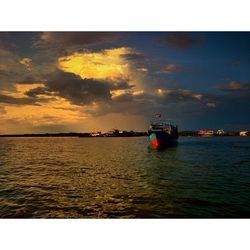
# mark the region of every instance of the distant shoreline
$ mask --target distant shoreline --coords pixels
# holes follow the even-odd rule
[[[0,134],[0,137],[83,137],[87,138],[106,137],[135,137],[148,136],[148,132],[138,132],[130,131],[132,132],[127,132],[120,134],[119,133],[115,134],[102,134],[93,136],[92,133],[77,133],[73,132],[67,133],[54,133],[34,134]],[[181,131],[180,133],[179,131],[179,136],[192,136],[197,137],[202,135],[198,135],[198,131]],[[221,137],[226,136],[240,136],[239,132],[237,131],[238,132],[233,131],[235,132],[229,132],[222,135],[217,135],[215,134],[210,136],[217,136]]]
[[[88,138],[103,137],[134,137],[147,136],[147,132],[132,132],[134,133],[118,134],[106,135],[102,135],[94,136],[90,134],[92,133],[54,133],[36,134],[6,134],[0,135],[0,137],[84,137]]]

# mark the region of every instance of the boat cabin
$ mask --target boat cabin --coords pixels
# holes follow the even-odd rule
[[[173,135],[177,136],[178,134],[178,129],[176,124],[170,120],[155,119],[151,121],[149,129],[149,134],[156,132],[164,132],[170,135]]]

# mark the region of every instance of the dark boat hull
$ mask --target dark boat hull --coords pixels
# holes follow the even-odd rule
[[[154,148],[156,149],[168,147],[176,144],[177,142],[178,137],[174,136],[162,131],[158,132],[154,132],[150,134],[150,140],[153,147]]]

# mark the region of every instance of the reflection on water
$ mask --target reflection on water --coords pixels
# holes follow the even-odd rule
[[[195,138],[189,137],[180,138],[177,146],[159,151],[150,148],[147,137],[137,138],[0,138],[0,218],[79,218],[83,217],[100,218],[155,218],[184,217],[249,217],[250,213],[250,138],[230,137]]]

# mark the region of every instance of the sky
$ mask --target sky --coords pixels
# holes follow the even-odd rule
[[[180,130],[220,129],[229,130],[250,130],[250,32],[244,32],[0,32],[0,134],[76,132],[107,131],[117,128],[123,130],[147,131],[152,115],[161,113],[163,117],[171,119],[177,123]]]

